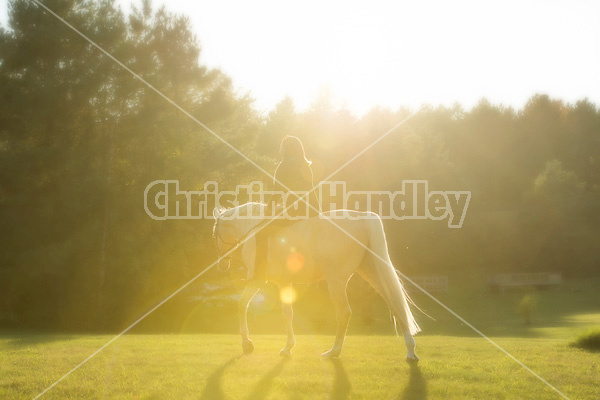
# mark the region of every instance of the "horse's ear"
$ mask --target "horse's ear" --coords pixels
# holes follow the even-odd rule
[[[215,219],[215,220],[219,218],[220,217],[220,213],[218,208],[216,206],[213,210],[213,216]]]

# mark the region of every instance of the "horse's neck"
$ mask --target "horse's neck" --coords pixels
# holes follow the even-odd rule
[[[238,210],[240,217],[234,220],[238,231],[241,236],[245,235],[263,220],[259,216],[260,209],[265,205],[258,203],[247,203],[240,206]],[[255,215],[257,216],[254,218],[250,218],[250,216]]]

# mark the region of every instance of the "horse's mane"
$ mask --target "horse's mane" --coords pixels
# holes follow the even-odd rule
[[[259,215],[258,209],[267,206],[263,203],[249,202],[234,207],[224,208],[226,207],[221,207],[217,209],[218,213],[218,217],[215,218],[215,222],[212,231],[213,235],[215,235],[217,225],[219,221],[223,217],[230,217],[237,211],[239,216],[244,217],[251,215]]]
[[[219,218],[224,216],[229,218],[233,213],[237,211],[240,216],[247,216],[255,214],[259,214],[258,210],[266,205],[264,203],[252,202],[248,202],[238,206],[226,208],[222,207],[218,209],[219,214]]]

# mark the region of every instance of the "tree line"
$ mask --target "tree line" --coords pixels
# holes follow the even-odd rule
[[[0,29],[0,308],[0,327],[40,328],[111,329],[122,325],[193,277],[216,259],[210,220],[154,221],[146,215],[143,205],[144,188],[156,179],[176,179],[188,190],[201,190],[207,180],[217,181],[222,189],[269,178],[214,138],[201,127],[52,16],[28,0],[9,1],[9,27]],[[431,190],[471,190],[472,197],[462,229],[450,229],[440,221],[385,221],[390,249],[396,265],[408,274],[483,275],[499,271],[559,271],[567,277],[597,275],[600,256],[600,109],[585,98],[571,105],[545,95],[534,95],[520,111],[483,100],[473,108],[425,106],[417,110],[375,108],[361,117],[333,105],[326,95],[318,98],[308,110],[298,111],[290,98],[285,98],[266,115],[255,110],[251,96],[239,94],[226,74],[200,64],[201,47],[187,17],[152,7],[149,1],[125,13],[112,1],[49,0],[44,3],[216,133],[270,172],[277,166],[279,141],[287,134],[303,139],[318,182],[404,119],[410,118],[329,180],[345,180],[351,190],[400,190],[402,180],[427,179]],[[211,271],[205,279],[221,280],[217,271]],[[194,284],[182,296],[195,292]]]

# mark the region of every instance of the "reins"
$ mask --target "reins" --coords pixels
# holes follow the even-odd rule
[[[229,261],[234,260],[239,261],[243,263],[243,260],[235,257],[233,255],[237,249],[241,244],[245,243],[247,237],[251,235],[255,231],[256,227],[250,230],[240,238],[232,242],[228,242],[223,240],[219,232],[219,223],[220,219],[216,218],[214,227],[213,236],[215,240],[215,245],[217,252],[218,257],[221,257],[221,254],[229,252],[231,253],[220,261],[227,260]],[[222,252],[219,246],[219,240],[226,245],[232,246],[229,250]],[[220,266],[219,262],[219,269],[223,270]],[[257,227],[261,225],[260,223]]]
[[[241,244],[244,244],[249,236],[254,234],[254,232],[264,224],[268,222],[264,220],[251,229],[240,238],[232,242],[228,242],[222,239],[218,229],[220,219],[216,217],[215,221],[215,225],[213,233],[213,237],[215,240],[215,245],[217,252],[218,257],[221,257],[222,252],[219,246],[219,241],[227,245],[231,245],[231,248],[223,253],[229,252],[231,253],[220,261],[227,260],[229,261],[234,260],[239,261],[243,263],[243,260],[233,256],[234,253]],[[220,266],[219,262],[219,269],[223,270]]]

